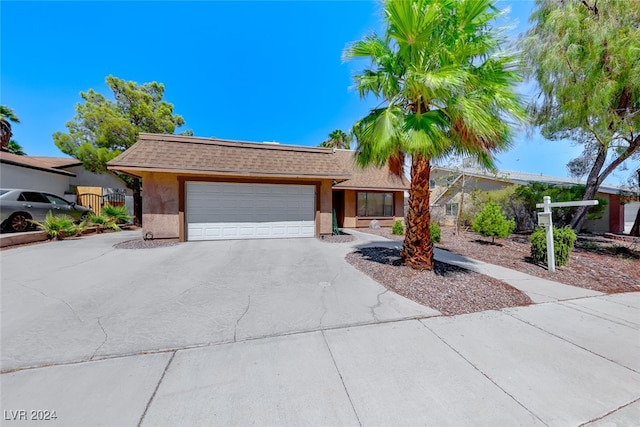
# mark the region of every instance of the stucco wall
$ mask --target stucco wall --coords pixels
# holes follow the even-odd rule
[[[356,192],[353,190],[345,190],[344,201],[344,210],[345,208],[344,216],[343,227],[348,228],[356,228],[356,215],[357,211],[356,202]]]
[[[143,236],[150,232],[154,238],[179,238],[179,183],[176,176],[172,174],[150,173],[144,173],[142,176],[142,203],[143,217],[142,221],[143,227]]]
[[[332,234],[332,182],[329,180],[323,180],[320,185],[319,191],[320,195],[320,200],[318,213],[319,215],[319,235],[325,235]]]
[[[27,189],[48,192],[58,195],[63,196],[69,187],[69,176],[62,175],[14,165],[2,163],[0,170],[0,186],[3,188],[8,188]]]

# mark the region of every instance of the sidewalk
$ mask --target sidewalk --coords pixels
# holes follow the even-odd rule
[[[502,279],[538,298],[541,304],[458,316],[420,318],[357,326],[328,328],[322,330],[147,354],[124,355],[103,360],[23,370],[1,375],[2,426],[42,424],[31,416],[54,410],[57,418],[46,425],[82,426],[319,425],[386,426],[390,425],[477,426],[638,426],[640,415],[640,293],[586,295],[582,289],[546,281],[489,264],[449,256],[439,251],[437,257]],[[337,244],[336,251],[371,245],[395,246],[400,243],[368,235],[350,245]]]

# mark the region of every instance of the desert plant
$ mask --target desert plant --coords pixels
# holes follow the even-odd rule
[[[123,205],[119,206],[106,205],[102,209],[102,214],[107,217],[112,218],[117,224],[121,224],[129,222],[133,218],[127,214],[127,207]]]
[[[570,252],[572,251],[577,238],[576,233],[569,227],[557,228],[553,227],[554,245],[555,265],[558,266],[566,265],[569,259]],[[531,256],[534,262],[539,263],[545,263],[547,260],[547,254],[546,231],[544,228],[539,228],[530,236],[531,248]]]
[[[495,243],[495,237],[502,238],[508,236],[515,228],[515,220],[507,220],[501,209],[497,204],[490,202],[476,215],[472,224],[472,231],[479,233],[485,237],[492,237],[492,243]]]
[[[75,224],[73,218],[67,215],[62,215],[54,216],[51,211],[47,213],[44,221],[40,222],[33,220],[28,220],[32,223],[45,232],[50,239],[55,240],[61,240],[65,237],[74,236],[81,233],[86,227],[85,223]]]
[[[89,214],[89,223],[96,228],[96,233],[102,233],[106,229],[111,229],[117,231],[121,230],[116,221],[113,217],[103,215]]]
[[[404,227],[401,220],[396,220],[393,225],[391,231],[393,235],[403,235],[404,233]]]
[[[430,234],[432,242],[437,244],[441,242],[441,228],[439,223],[437,222],[431,222],[429,225],[430,230]]]

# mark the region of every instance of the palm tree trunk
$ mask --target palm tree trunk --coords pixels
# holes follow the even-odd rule
[[[427,270],[433,270],[433,245],[431,239],[429,226],[430,222],[429,193],[430,164],[429,159],[420,154],[415,154],[412,159],[410,194],[408,204],[408,212],[407,217],[406,232],[401,256],[404,264],[416,269]]]

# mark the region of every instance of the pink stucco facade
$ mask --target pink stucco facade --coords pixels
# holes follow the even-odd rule
[[[142,173],[143,191],[142,195],[143,209],[143,217],[142,221],[143,227],[143,235],[148,237],[147,233],[151,233],[152,238],[178,238],[180,229],[179,216],[179,182],[175,174],[161,173],[147,173]]]

